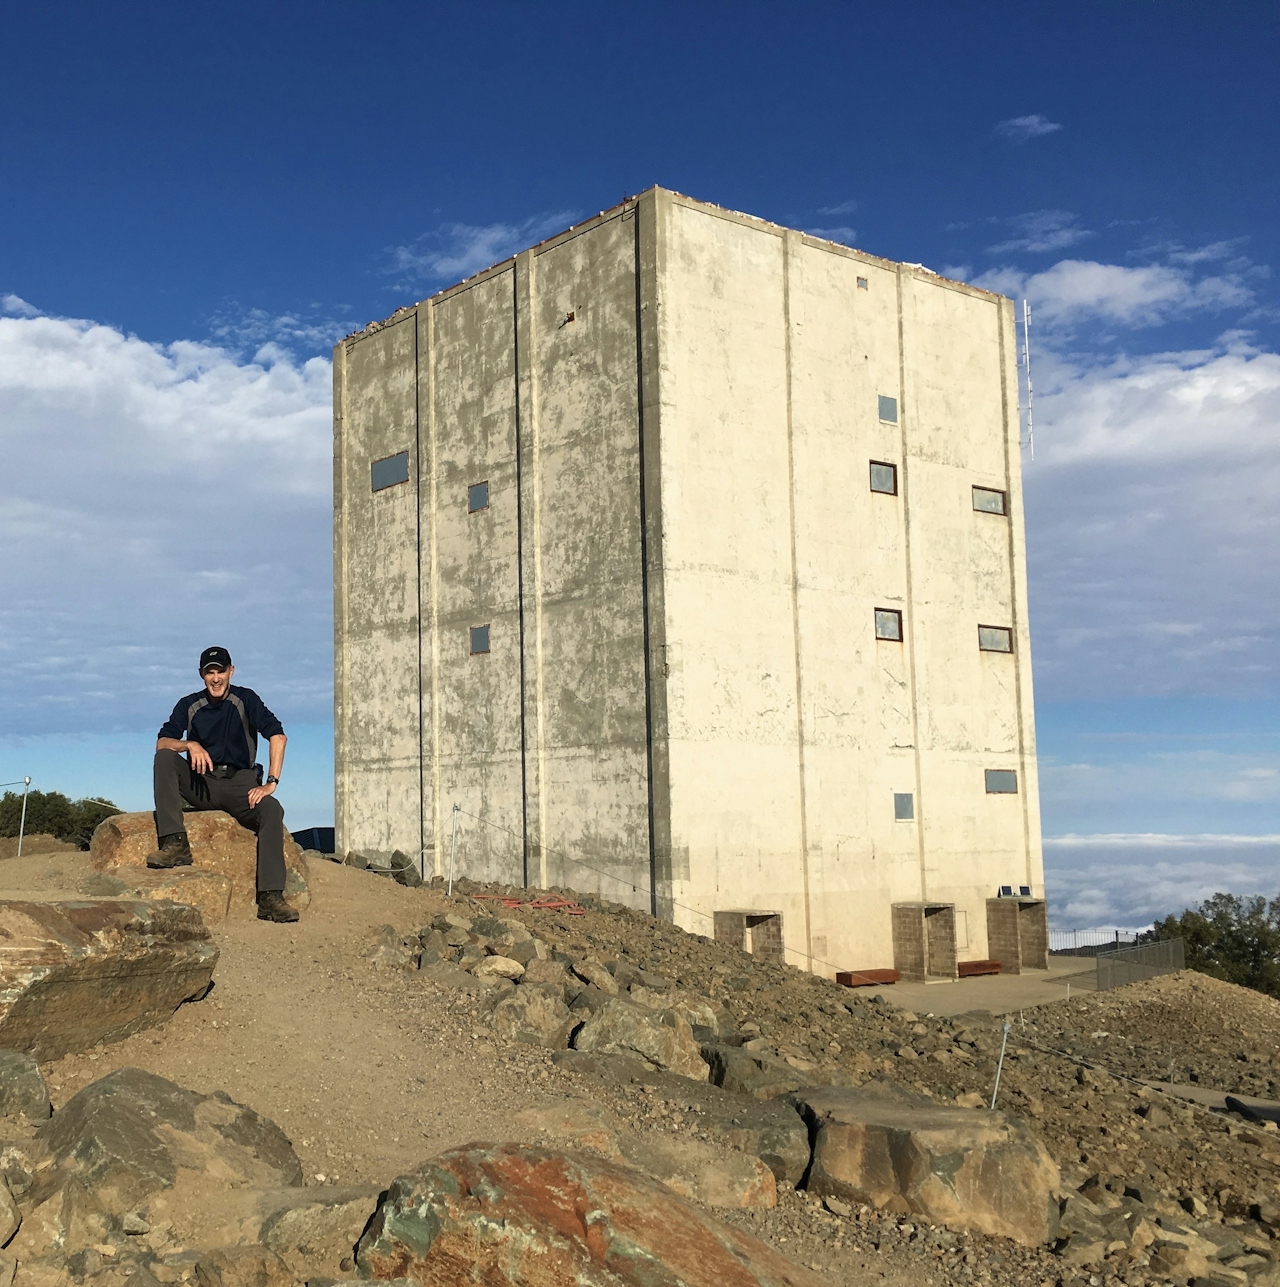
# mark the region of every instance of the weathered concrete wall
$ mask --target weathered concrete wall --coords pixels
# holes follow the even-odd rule
[[[1009,300],[655,189],[340,345],[336,421],[340,846],[376,850],[423,847],[434,870],[445,870],[456,802],[461,873],[598,891],[711,933],[716,910],[779,912],[788,961],[823,971],[884,966],[893,959],[891,904],[954,904],[958,958],[986,955],[986,900],[1003,883],[1043,890],[1031,696],[1012,314]],[[411,483],[369,496],[368,462],[410,444]],[[978,651],[978,624],[1010,628],[1013,654]],[[1008,515],[973,510],[974,484],[1007,493]],[[875,638],[875,608],[902,612],[902,641]],[[897,468],[896,495],[870,491],[871,461]],[[985,770],[1015,770],[1018,793],[987,795]],[[467,635],[478,624],[490,627],[490,653],[470,656]],[[467,487],[488,481],[489,507],[468,514]],[[911,796],[911,817],[895,818],[894,794]]]
[[[336,350],[335,464],[339,783],[338,846],[385,858],[395,846],[417,855],[431,872],[446,872],[457,831],[457,871],[475,879],[569,885],[648,908],[651,903],[644,611],[641,541],[637,214],[629,205],[407,310],[395,324],[352,338]],[[410,483],[371,493],[369,463],[407,446],[414,457]],[[471,653],[472,628],[488,627],[489,651]],[[487,506],[471,511],[468,489],[487,483]]]
[[[985,953],[985,899],[1002,882],[1042,886],[1032,725],[1011,311],[996,296],[664,193],[659,197],[663,459],[663,548],[671,770],[671,817],[676,918],[705,933],[715,907],[783,909],[789,961],[823,971],[888,964],[892,956],[891,903],[955,903],[960,959]],[[1013,655],[978,652],[978,624],[1008,626],[1016,635]],[[974,484],[1007,492],[1010,516],[974,512]],[[983,772],[990,768],[1018,771],[1017,795],[987,795]],[[875,638],[875,608],[902,612],[902,642]],[[870,491],[871,461],[897,466],[897,496]],[[913,819],[895,819],[894,793],[912,795]],[[897,415],[881,419],[880,395],[893,398]]]
[[[648,908],[650,876],[644,650],[644,579],[641,559],[637,315],[637,212],[632,206],[518,258],[523,287],[519,317],[529,376],[522,404],[523,473],[525,478],[526,769],[532,880],[543,885],[568,885]]]
[[[385,860],[395,848],[415,855],[422,843],[420,799],[418,542],[417,537],[417,424],[415,394],[416,341],[413,312],[376,331],[346,341],[335,349],[335,806],[338,837]],[[371,491],[371,463],[403,451],[409,452],[409,481],[375,493]]]

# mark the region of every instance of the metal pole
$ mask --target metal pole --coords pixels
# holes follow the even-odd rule
[[[990,1108],[994,1111],[999,1088],[1008,1036],[1012,1025],[1007,1021],[1003,1024],[1003,1036],[996,1076],[991,1099]]]
[[[17,857],[21,858],[25,824],[25,818],[29,788],[32,780],[30,776],[24,777],[24,790],[17,850]]]
[[[448,893],[451,897],[454,878],[457,819],[459,807],[455,802],[452,809],[452,829],[450,859],[450,870],[448,886]]]
[[[1024,350],[1024,358],[1027,381],[1028,403],[1027,412],[1028,434],[1028,445],[1030,449],[1031,461],[1035,461],[1033,409],[1033,390],[1031,370],[1031,361],[1029,341],[1029,326],[1031,315],[1031,311],[1028,300],[1024,299],[1023,310]]]

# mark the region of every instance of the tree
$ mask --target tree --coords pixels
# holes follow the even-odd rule
[[[85,798],[73,801],[61,792],[33,790],[27,794],[24,835],[46,834],[86,850],[96,826],[105,818],[121,812],[113,803]],[[23,796],[7,790],[0,799],[0,836],[17,837],[22,820]]]
[[[1269,902],[1261,895],[1245,897],[1218,892],[1197,907],[1185,910],[1180,916],[1168,916],[1138,938],[1139,943],[1183,938],[1188,968],[1280,998],[1280,896]]]

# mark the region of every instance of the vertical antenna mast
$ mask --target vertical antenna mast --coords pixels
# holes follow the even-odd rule
[[[1028,300],[1024,298],[1023,307],[1023,364],[1025,368],[1028,398],[1027,409],[1027,443],[1029,447],[1032,461],[1035,460],[1033,410],[1033,392],[1029,338],[1029,328],[1031,312]]]

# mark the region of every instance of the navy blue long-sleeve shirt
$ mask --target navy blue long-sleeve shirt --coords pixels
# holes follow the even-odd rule
[[[225,697],[214,702],[204,689],[182,698],[158,733],[159,738],[185,739],[197,742],[208,752],[214,765],[227,765],[242,769],[252,768],[256,759],[258,734],[269,738],[284,733],[283,725],[253,690],[231,684]]]

